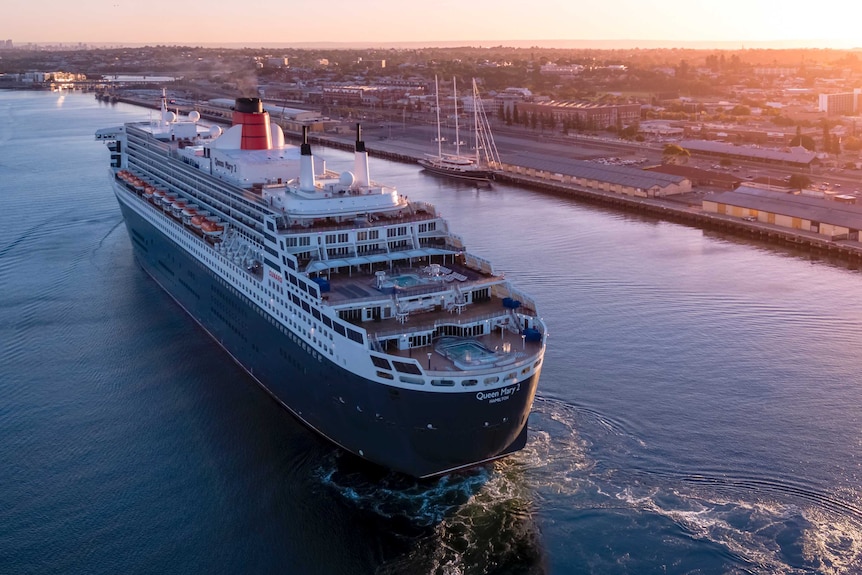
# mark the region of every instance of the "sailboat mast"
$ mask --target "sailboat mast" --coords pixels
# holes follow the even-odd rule
[[[460,137],[459,133],[458,110],[458,98],[456,84],[456,79],[453,75],[454,110],[455,118],[455,130],[456,152],[456,156],[460,156]]]
[[[439,93],[439,89],[438,78],[435,74],[435,99],[436,105],[437,127],[438,157],[442,157],[442,145],[440,127],[440,112]]]
[[[478,99],[478,91],[475,79],[474,77],[472,80],[472,86],[473,90],[472,99],[474,114],[474,120],[473,124],[474,134],[474,145],[476,152],[476,156],[475,161],[478,166],[481,162],[480,158],[479,127],[478,108],[479,104]]]

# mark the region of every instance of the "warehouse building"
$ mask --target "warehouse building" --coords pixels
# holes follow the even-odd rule
[[[862,206],[851,203],[745,186],[742,186],[734,190],[713,195],[701,201],[704,212],[729,215],[773,225],[816,234],[830,240],[848,240],[859,241],[859,231],[862,226]]]
[[[559,159],[522,154],[517,157],[518,165],[510,164],[501,164],[502,171],[538,178],[543,180],[578,186],[584,188],[616,193],[629,196],[655,198],[691,192],[691,181],[683,176],[647,171],[632,167],[602,164],[580,160]]]

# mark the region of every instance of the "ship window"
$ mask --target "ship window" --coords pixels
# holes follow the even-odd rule
[[[346,331],[344,326],[342,324],[338,323],[334,323],[334,328],[336,332],[342,336],[346,336]]]
[[[398,377],[400,382],[422,385],[426,382],[421,378],[418,378],[407,376],[402,375]]]
[[[308,303],[302,300],[301,305],[304,311],[309,312],[310,312],[310,307]]]
[[[454,386],[455,384],[454,380],[448,379],[442,379],[440,380],[436,379],[432,379],[431,381],[431,385],[436,386]]]
[[[329,317],[325,316],[323,316],[322,319],[323,322],[327,327],[332,328],[332,321]]]
[[[269,221],[266,222],[267,228],[271,231],[275,231],[273,223]]]
[[[391,380],[395,379],[394,378],[394,377],[391,373],[380,371],[379,370],[376,372],[379,377]]]
[[[390,364],[388,360],[384,358],[373,355],[371,355],[372,361],[376,367],[386,369],[392,369]]]
[[[536,368],[540,365],[542,360],[540,359],[533,364],[534,369],[535,368]]]
[[[414,363],[409,363],[393,360],[392,363],[396,370],[403,373],[413,374],[417,375],[421,375],[422,373],[418,365]]]
[[[362,335],[361,333],[354,330],[348,328],[347,333],[348,337],[352,340],[358,343],[362,343],[363,341]]]
[[[311,311],[315,319],[320,320],[321,318],[321,314],[319,310],[315,308],[312,308]]]
[[[484,384],[488,385],[496,383],[500,380],[498,376],[491,376],[493,377],[488,377],[484,379]]]
[[[462,387],[463,386],[471,386],[476,385],[478,384],[478,380],[474,379],[466,379],[461,382]]]

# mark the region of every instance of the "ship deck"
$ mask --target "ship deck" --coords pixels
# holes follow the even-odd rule
[[[490,351],[504,352],[505,359],[499,365],[515,363],[534,356],[541,350],[542,343],[525,341],[520,334],[507,328],[491,330],[492,319],[508,314],[501,298],[492,296],[489,300],[465,304],[446,309],[438,303],[421,312],[413,312],[402,318],[393,317],[353,323],[365,329],[371,339],[380,341],[404,334],[408,336],[427,333],[441,326],[476,326],[486,322],[482,334],[468,336]],[[377,277],[371,271],[359,273],[330,275],[330,290],[326,295],[330,305],[358,304],[366,301],[369,305],[396,297],[376,288]],[[502,277],[482,273],[459,264],[447,263],[445,268],[452,274],[460,275],[464,280],[443,281],[439,284],[426,284],[399,289],[397,293],[400,299],[428,294],[429,301],[437,300],[444,290],[451,290],[453,282],[463,290],[501,282]],[[418,359],[425,368],[430,363],[430,371],[449,372],[463,372],[454,361],[436,350],[437,339],[426,344],[402,350],[393,345],[386,346],[385,353]],[[393,275],[411,274],[418,275],[423,273],[422,268],[408,268],[402,267],[385,270]],[[535,315],[532,310],[519,308],[517,312],[529,315]]]

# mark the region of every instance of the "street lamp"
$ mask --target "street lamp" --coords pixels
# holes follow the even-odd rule
[[[430,371],[431,367],[431,361],[432,353],[430,352],[427,353],[428,363],[428,368]]]

